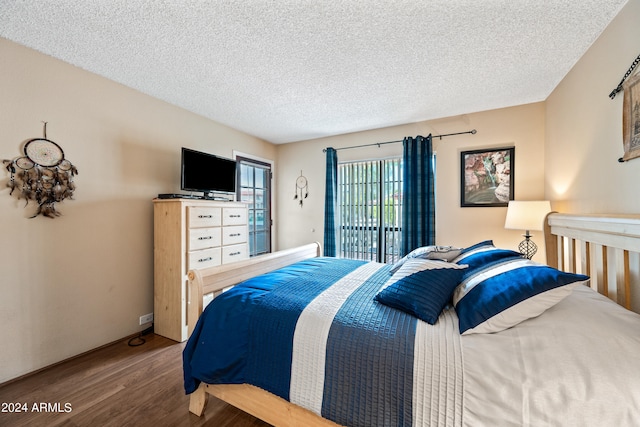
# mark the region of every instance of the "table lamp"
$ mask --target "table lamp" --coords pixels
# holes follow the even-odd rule
[[[531,259],[537,251],[537,246],[531,239],[530,230],[542,230],[545,216],[551,211],[550,201],[509,201],[505,223],[505,229],[514,229],[525,230],[524,239],[519,245],[518,248],[521,254],[526,258]]]

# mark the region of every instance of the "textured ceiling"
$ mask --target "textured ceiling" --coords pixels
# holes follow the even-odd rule
[[[628,0],[273,0],[215,1],[181,0],[0,0],[0,35],[170,103],[271,142],[282,143],[403,124],[545,100],[550,93]]]

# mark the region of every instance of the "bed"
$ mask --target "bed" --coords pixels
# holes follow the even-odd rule
[[[219,267],[189,271],[189,328],[191,336],[184,350],[185,391],[190,394],[190,412],[202,415],[209,393],[275,426],[360,426],[391,425],[443,426],[519,425],[637,425],[640,415],[640,316],[630,309],[639,307],[632,291],[638,286],[640,242],[640,216],[582,215],[550,213],[544,229],[548,266],[522,259],[508,249],[497,248],[488,240],[464,248],[430,247],[396,266],[323,258],[317,243]],[[202,295],[240,283],[214,299],[202,315]],[[424,281],[438,284],[425,290]]]

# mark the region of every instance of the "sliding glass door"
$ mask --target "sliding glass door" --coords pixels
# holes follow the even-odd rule
[[[387,263],[392,263],[398,260],[401,246],[402,196],[402,162],[400,158],[342,163],[338,165],[339,245],[340,256],[347,258],[370,260]]]
[[[242,157],[235,158],[239,162],[238,175],[238,200],[248,203],[249,248],[250,256],[254,256],[271,252],[271,176],[271,164]]]

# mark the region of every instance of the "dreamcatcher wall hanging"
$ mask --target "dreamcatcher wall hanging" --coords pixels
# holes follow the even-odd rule
[[[309,194],[308,189],[308,183],[307,178],[303,176],[301,170],[301,174],[296,180],[296,193],[293,200],[297,200],[301,208],[303,205],[303,201],[307,198]]]
[[[26,200],[25,206],[31,201],[35,201],[38,206],[37,211],[31,218],[41,215],[51,218],[61,215],[55,208],[55,203],[60,202],[67,198],[72,198],[75,187],[73,179],[78,173],[77,169],[69,160],[65,159],[64,152],[60,146],[47,138],[46,129],[47,122],[44,122],[44,138],[36,138],[28,140],[24,146],[24,156],[19,157],[12,160],[2,160],[10,174],[10,179],[7,184],[10,189],[10,195],[16,193],[17,198]]]

